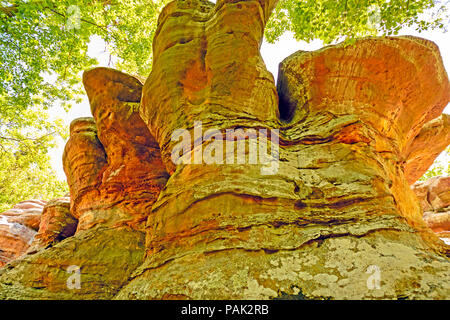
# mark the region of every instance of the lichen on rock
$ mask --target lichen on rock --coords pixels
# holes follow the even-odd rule
[[[413,37],[383,37],[359,39],[352,45],[338,44],[312,52],[297,52],[281,62],[277,86],[259,52],[266,22],[276,1],[219,1],[215,4],[203,0],[181,1],[170,2],[162,11],[155,36],[152,71],[144,85],[133,77],[112,69],[98,68],[85,72],[83,80],[90,102],[93,117],[73,121],[63,160],[70,189],[70,215],[78,221],[76,233],[49,247],[15,261],[0,271],[0,298],[234,299],[448,299],[450,290],[449,247],[425,224],[421,204],[410,186],[449,142],[447,116],[440,116],[450,99],[450,85],[437,47],[430,41]],[[176,142],[171,138],[174,131],[184,129],[195,136],[197,122],[201,122],[204,130],[215,129],[221,134],[228,129],[263,130],[277,133],[268,137],[242,135],[249,145],[277,145],[277,170],[266,174],[261,163],[173,163],[172,155]],[[70,265],[80,266],[82,289],[72,292],[66,285]],[[192,141],[190,150],[182,157],[195,160],[198,152],[206,149],[211,141]],[[447,203],[446,192],[428,198],[429,190],[421,189],[432,209],[439,203]],[[437,138],[443,139],[426,155],[422,147]],[[234,156],[225,152],[226,160]]]

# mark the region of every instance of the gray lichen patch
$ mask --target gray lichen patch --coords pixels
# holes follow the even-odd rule
[[[311,242],[293,250],[280,250],[270,253],[259,250],[252,251],[239,249],[211,252],[206,255],[200,254],[188,255],[167,263],[155,269],[145,271],[123,288],[117,298],[123,299],[131,296],[142,299],[157,298],[169,295],[180,295],[194,299],[219,299],[223,298],[244,299],[300,299],[398,299],[446,298],[450,289],[450,271],[448,259],[423,249],[419,236],[403,231],[379,231],[360,236],[344,236],[336,238],[331,237]]]

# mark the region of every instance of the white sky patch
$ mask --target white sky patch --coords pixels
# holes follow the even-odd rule
[[[279,63],[292,54],[300,50],[307,51],[312,51],[320,49],[324,46],[322,40],[315,40],[310,43],[296,41],[293,36],[292,32],[286,32],[280,37],[278,41],[272,44],[264,41],[261,48],[261,54],[266,64],[267,69],[273,74],[276,82],[278,75],[278,69]]]
[[[317,50],[324,46],[320,40],[316,40],[310,43],[299,42],[294,39],[291,33],[287,32],[281,36],[279,40],[274,44],[270,44],[264,41],[261,50],[261,54],[266,64],[267,68],[274,76],[276,81],[278,74],[278,66],[280,62],[290,55],[300,50],[309,51]],[[419,33],[412,29],[405,28],[401,30],[400,35],[411,35],[425,38],[434,42],[439,46],[446,69],[448,73],[450,69],[450,47],[449,34],[439,30],[430,31]],[[61,107],[57,105],[52,109],[52,113],[57,117],[64,119],[68,127],[71,121],[80,117],[92,117],[87,96],[84,96],[83,101],[75,106],[67,113]],[[104,41],[99,37],[95,36],[90,39],[88,54],[98,60],[98,66],[109,67],[114,67],[115,59],[111,58]],[[59,179],[66,180],[62,164],[62,159],[65,143],[62,138],[58,138],[58,147],[50,150],[51,164]],[[449,165],[450,159],[441,155],[438,159],[442,163]],[[450,104],[444,109],[444,113],[450,114]]]

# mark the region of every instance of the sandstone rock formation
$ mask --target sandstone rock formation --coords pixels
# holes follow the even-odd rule
[[[106,163],[106,156],[103,147],[97,137],[97,128],[93,118],[80,118],[73,121],[70,126],[70,138],[66,145],[63,156],[63,160],[64,168],[70,188],[71,196],[71,211],[74,217],[79,219],[81,215],[80,213],[88,209],[93,205],[91,193],[97,196],[101,178],[102,170]]]
[[[83,118],[75,120],[71,126],[71,137],[66,146],[63,160],[71,193],[71,212],[79,221],[78,231],[85,230],[97,224],[108,225],[127,224],[136,229],[140,229],[140,225],[146,221],[146,214],[166,182],[168,176],[162,164],[158,146],[139,116],[139,110],[142,85],[137,79],[117,71],[105,68],[98,68],[84,73],[84,85],[90,101],[94,118]],[[117,213],[111,215],[111,209]]]
[[[427,224],[433,231],[437,233],[439,237],[443,238],[450,243],[450,177],[434,177],[424,182],[419,182],[413,185],[412,188],[421,203],[424,213],[424,219]]]
[[[77,227],[78,222],[69,212],[70,197],[55,199],[48,202],[41,200],[29,200],[21,202],[11,209],[0,214],[0,266],[3,266],[27,253],[34,253],[38,250],[43,249],[73,235]]]
[[[405,175],[409,183],[411,184],[417,181],[429,168],[437,157],[450,143],[450,115],[442,114],[441,116],[426,123],[411,144],[406,153]]]
[[[41,218],[38,231],[34,238],[32,245],[28,250],[28,253],[32,253],[45,248],[71,236],[74,235],[79,221],[73,217],[70,212],[70,197],[62,197],[64,198],[55,199],[48,202],[44,208]]]
[[[292,297],[311,299],[416,298],[449,299],[450,275],[448,248],[425,224],[419,202],[410,187],[418,172],[425,170],[427,161],[417,148],[441,136],[446,129],[432,129],[450,98],[450,84],[437,47],[429,41],[412,37],[361,38],[353,46],[335,45],[313,52],[298,52],[281,62],[277,86],[259,54],[265,24],[276,1],[217,1],[216,5],[203,0],[179,1],[168,4],[161,14],[154,40],[153,69],[143,88],[137,80],[117,71],[101,68],[84,73],[84,82],[94,118],[77,120],[71,125],[71,137],[66,147],[64,165],[71,193],[71,214],[80,221],[75,235],[47,249],[13,262],[0,271],[0,298],[69,298],[170,299],[266,299]],[[180,163],[173,163],[173,152],[180,142],[172,137],[180,129],[191,138]],[[81,267],[81,287],[75,291],[67,287],[67,267],[72,265]],[[251,146],[264,147],[269,151],[268,161],[251,162]],[[369,273],[375,269],[381,271],[381,287],[373,291],[368,284]],[[248,145],[245,162],[241,163],[235,153],[240,148],[235,139]],[[216,146],[212,162],[205,162],[211,146]],[[226,130],[236,129],[233,136]]]
[[[7,282],[17,283],[17,278],[21,278],[20,283],[8,288],[7,296],[16,298],[26,296],[34,298],[111,298],[126,282],[131,273],[142,263],[145,251],[143,225],[157,196],[166,183],[168,176],[162,163],[158,146],[139,116],[140,93],[142,85],[137,79],[114,70],[105,68],[98,68],[84,73],[84,83],[91,105],[94,118],[82,118],[74,120],[70,127],[70,138],[66,145],[63,162],[70,190],[70,212],[67,212],[67,200],[61,199],[48,204],[49,209],[45,212],[37,238],[29,252],[33,253],[9,264],[3,279]],[[83,275],[84,284],[80,290],[72,290],[66,285],[71,265],[79,267]],[[37,286],[46,290],[32,290]],[[65,241],[57,242],[63,237],[68,237]],[[51,248],[45,249],[51,243]]]
[[[136,229],[143,229],[149,210],[167,181],[168,175],[161,161],[159,147],[139,115],[139,111],[142,88],[142,84],[137,79],[123,73],[108,68],[98,68],[84,73],[83,82],[90,101],[92,111],[98,130],[98,138],[104,148],[107,163],[102,169],[100,184],[97,189],[98,194],[85,200],[91,206],[90,210],[81,212],[79,230],[87,228],[86,224],[93,224],[100,220],[102,224],[126,224]],[[116,214],[111,214],[112,207]]]
[[[450,239],[450,211],[447,207],[447,211],[439,212],[426,212],[424,216],[425,221],[429,227],[437,233],[441,238],[446,239],[447,243]]]
[[[171,136],[175,129],[187,129],[194,132],[194,121],[201,122],[205,131],[209,129],[221,130],[237,127],[269,128],[278,124],[278,100],[273,76],[266,68],[259,50],[262,41],[265,24],[276,1],[218,1],[216,5],[207,1],[173,1],[165,7],[160,15],[154,42],[152,71],[145,84],[143,92],[141,115],[161,148],[163,162],[170,173],[176,171],[170,156],[177,141],[172,141]]]
[[[2,213],[0,215],[8,217],[8,221],[18,223],[37,231],[39,227],[41,216],[44,207],[47,202],[42,200],[32,199],[34,200],[27,200],[16,204],[13,208]]]
[[[46,202],[41,200],[27,200],[16,205],[11,209],[0,214],[0,267],[24,254],[31,244],[37,231],[38,231],[42,212]]]
[[[436,179],[429,185],[429,189],[428,200],[432,208],[436,210],[450,206],[450,177],[441,177]]]
[[[147,260],[134,274],[131,282],[120,291],[119,298],[274,298],[283,293],[294,295],[300,291],[308,298],[396,297],[403,294],[409,297],[445,297],[449,288],[448,260],[429,248],[443,246],[423,223],[421,209],[409,187],[404,171],[408,150],[424,125],[439,115],[449,101],[449,83],[436,46],[425,40],[409,37],[368,39],[358,41],[354,46],[335,45],[315,52],[298,52],[281,63],[278,86],[279,111],[274,84],[261,61],[258,51],[262,35],[260,27],[264,22],[264,15],[252,15],[251,7],[264,11],[259,2],[221,2],[213,8],[194,1],[189,3],[173,2],[163,12],[156,35],[153,70],[144,87],[141,114],[161,148],[164,163],[172,175],[154,206],[147,224]],[[204,128],[280,128],[280,166],[276,175],[263,176],[259,165],[180,165],[174,168],[168,154],[175,146],[169,135],[180,127],[195,131],[194,120],[202,120]],[[382,291],[369,292],[363,279],[367,266],[376,263],[389,280]],[[436,262],[430,270],[427,262],[418,256],[417,252]],[[410,278],[411,269],[417,270],[417,278]],[[170,66],[169,59],[178,61],[175,67]],[[247,15],[245,26],[238,19]],[[433,293],[427,289],[432,286],[437,288]]]

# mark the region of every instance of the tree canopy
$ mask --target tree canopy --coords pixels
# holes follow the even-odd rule
[[[168,0],[16,0],[6,1],[0,0],[0,204],[11,204],[22,198],[34,196],[51,197],[66,191],[51,170],[47,151],[55,142],[55,136],[65,131],[61,123],[49,119],[48,108],[56,104],[68,110],[83,94],[81,83],[81,72],[94,66],[98,63],[88,55],[88,45],[92,36],[99,36],[107,43],[109,53],[119,59],[116,68],[137,76],[145,77],[149,74],[152,64],[152,43],[159,13]],[[342,0],[280,0],[267,26],[265,35],[268,42],[274,42],[286,31],[292,32],[297,40],[311,41],[318,38],[327,43],[371,35],[385,35],[396,34],[403,26],[412,26],[419,31],[437,28],[444,29],[448,23],[446,4],[440,1],[424,0]]]
[[[35,107],[22,110],[20,118],[7,114],[2,114],[0,120],[0,212],[7,210],[13,205],[21,201],[34,198],[47,199],[62,196],[68,189],[65,182],[59,181],[50,167],[50,160],[48,149],[55,146],[54,134],[58,134],[66,138],[66,131],[61,121],[49,121],[47,114]]]

